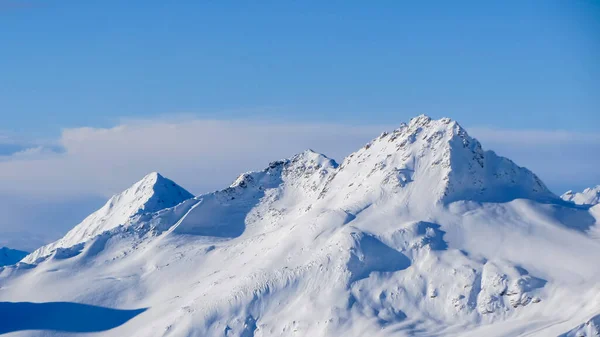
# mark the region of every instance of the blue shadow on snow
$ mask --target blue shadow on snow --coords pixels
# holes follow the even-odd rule
[[[50,330],[68,332],[96,332],[105,331],[120,326],[146,310],[147,309],[122,310],[90,305],[68,302],[52,302],[42,303],[20,302],[0,302],[0,334],[26,330]]]

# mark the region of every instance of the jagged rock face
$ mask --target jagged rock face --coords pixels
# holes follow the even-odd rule
[[[572,191],[568,191],[560,197],[566,201],[572,202],[579,205],[595,205],[600,203],[600,185],[592,188],[587,188],[582,192],[576,193]]]
[[[497,323],[514,326],[520,330],[547,335],[557,321],[571,315],[575,324],[549,335],[558,335],[581,323],[575,312],[593,313],[594,305],[582,309],[581,303],[600,301],[597,285],[600,281],[600,243],[589,234],[600,215],[584,207],[570,206],[553,195],[533,173],[483,148],[451,119],[432,120],[421,115],[392,132],[385,133],[345,159],[341,164],[311,150],[270,164],[262,171],[243,173],[226,189],[195,197],[158,174],[152,174],[120,194],[58,241],[29,255],[21,265],[0,269],[0,300],[21,300],[24,293],[33,301],[75,301],[121,308],[150,308],[134,320],[103,334],[158,336],[311,336],[416,335],[491,335],[484,329]],[[526,325],[543,316],[547,323]]]

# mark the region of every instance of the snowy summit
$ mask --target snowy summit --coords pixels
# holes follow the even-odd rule
[[[56,250],[56,249],[70,247],[86,241],[118,226],[125,224],[131,217],[143,213],[150,213],[174,206],[194,196],[175,183],[156,172],[152,172],[126,190],[110,198],[104,206],[87,217],[66,234],[61,240],[37,250],[28,256],[28,261]]]
[[[395,130],[382,134],[339,163],[311,150],[266,165],[264,170],[241,174],[228,188],[196,197],[155,172],[113,198],[59,240],[35,251],[15,265],[0,268],[0,302],[74,302],[138,313],[102,330],[102,336],[514,336],[591,336],[600,330],[600,242],[598,238],[599,210],[567,202],[550,192],[536,174],[486,149],[454,120],[419,116]],[[22,329],[14,332],[19,336],[46,336],[61,332]],[[65,321],[63,330],[81,332]]]

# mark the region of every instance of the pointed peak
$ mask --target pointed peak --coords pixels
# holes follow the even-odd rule
[[[320,156],[325,156],[311,149],[308,149],[294,155],[290,158],[290,160],[294,158],[312,158]]]
[[[423,125],[427,124],[432,121],[431,117],[428,116],[424,114],[421,114],[421,115],[411,118],[410,122],[409,120],[409,125]]]
[[[121,204],[125,204],[140,211],[153,212],[165,208],[174,206],[183,201],[195,196],[171,180],[163,176],[157,172],[151,172],[127,189],[120,193],[114,195],[105,206],[112,208],[116,207]]]
[[[301,159],[306,160],[327,161],[331,161],[332,159],[321,153],[315,151],[311,149],[308,149],[299,153],[298,153],[290,158],[288,159],[291,161],[299,160]]]
[[[158,172],[155,171],[148,174],[148,176],[150,176],[156,179],[161,179],[165,177],[163,176]]]
[[[332,159],[323,154],[317,152],[311,149],[307,149],[292,156],[288,158],[271,162],[270,161],[269,166],[265,170],[273,169],[287,165],[301,162],[304,163],[312,162],[321,163],[327,162],[331,165],[335,167],[337,166],[337,163]],[[244,175],[254,173],[254,171],[248,172],[241,174]]]
[[[155,171],[146,175],[140,180],[133,184],[131,187],[120,193],[115,195],[115,197],[125,194],[129,194],[133,193],[138,195],[150,193],[154,194],[159,193],[164,193],[168,194],[175,193],[184,196],[189,196],[189,198],[194,196],[173,181]]]
[[[533,173],[505,158],[500,157],[491,151],[484,151],[481,145],[476,139],[469,136],[466,130],[451,118],[432,119],[424,114],[410,120],[408,124],[403,124],[392,133],[385,133],[345,159],[340,170],[358,172],[357,176],[349,179],[364,179],[361,172],[368,170],[366,176],[375,177],[371,185],[384,184],[396,188],[400,191],[414,188],[420,192],[426,191],[430,196],[435,193],[435,200],[449,203],[457,200],[504,201],[516,198],[545,199],[556,198]]]
[[[153,171],[144,176],[140,181],[140,182],[144,181],[145,182],[157,182],[163,179],[166,179],[161,174],[155,171]]]
[[[300,166],[305,167],[310,169],[317,168],[338,168],[338,163],[334,160],[330,158],[323,154],[316,152],[311,149],[309,149],[297,154],[286,160],[287,163],[292,166]]]
[[[332,159],[311,149],[307,149],[289,158],[271,162],[268,167],[261,171],[252,171],[243,173],[231,184],[229,188],[256,186],[263,188],[270,188],[278,185],[292,175],[296,175],[296,178],[306,178],[315,172],[319,172],[324,175],[338,167],[338,164]]]
[[[428,141],[441,141],[443,138],[447,143],[457,139],[459,143],[465,143],[477,146],[478,142],[474,138],[470,137],[465,129],[455,121],[446,117],[435,120],[426,115],[421,115],[411,119],[408,123],[401,123],[399,128],[390,133],[386,132],[382,133],[379,137],[366,145],[365,148],[367,149],[376,141],[385,141],[394,142],[400,144],[414,143],[418,138]]]
[[[121,225],[126,225],[132,217],[145,213],[151,213],[175,206],[195,196],[169,179],[164,177],[157,172],[151,172],[122,192],[112,196],[105,205],[87,217],[70,231],[60,240],[50,246],[46,250],[58,247],[69,247],[87,240],[106,231]]]
[[[449,129],[464,130],[456,121],[450,118],[445,117],[438,119],[434,119],[424,114],[418,116],[411,119],[408,124],[402,122],[400,129],[404,127],[409,127],[407,128],[412,129],[421,128],[427,126],[436,127],[440,128],[445,127]]]
[[[456,121],[450,118],[445,117],[438,119],[434,119],[427,115],[423,114],[416,117],[411,118],[408,123],[401,123],[399,127],[393,131],[396,133],[408,130],[420,130],[426,128],[440,128],[451,129],[464,130]]]

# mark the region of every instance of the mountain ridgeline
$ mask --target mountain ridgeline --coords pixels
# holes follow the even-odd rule
[[[600,229],[600,209],[587,200],[594,196],[554,195],[533,172],[487,150],[454,120],[419,116],[395,130],[382,134],[339,163],[311,150],[268,164],[264,170],[241,174],[228,188],[195,197],[173,182],[154,172],[116,196],[57,241],[33,252],[16,265],[0,268],[0,301],[74,302],[119,309],[147,308],[134,318],[101,333],[108,336],[365,336],[585,336],[599,332],[596,323],[600,314]],[[18,335],[33,336],[56,333],[51,331],[22,330]]]

